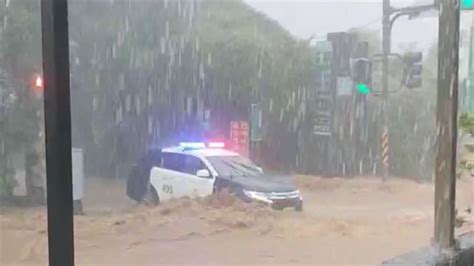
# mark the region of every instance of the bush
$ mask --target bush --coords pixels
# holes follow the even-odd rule
[[[460,116],[459,121],[459,125],[461,129],[472,136],[474,136],[474,115],[471,115],[467,113],[462,113]]]
[[[0,176],[0,199],[2,199],[11,198],[13,194],[13,190],[15,185],[15,181],[10,177],[6,176],[8,175],[2,175],[4,176]]]

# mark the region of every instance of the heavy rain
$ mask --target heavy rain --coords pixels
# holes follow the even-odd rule
[[[439,36],[455,36],[453,26],[440,24],[443,4],[436,0],[375,1],[285,0],[68,0],[69,61],[75,265],[374,265],[431,244],[439,229],[435,197],[440,173],[455,168],[455,196],[454,237],[474,231],[474,19],[472,1],[461,1],[458,49],[448,50]],[[48,233],[45,112],[45,91],[52,84],[43,71],[42,0],[0,0],[0,265],[48,265]],[[452,154],[440,155],[445,134],[456,134]],[[451,114],[458,109],[457,129],[442,120]],[[459,60],[459,70],[447,69],[455,58]],[[437,95],[445,86],[446,94]]]

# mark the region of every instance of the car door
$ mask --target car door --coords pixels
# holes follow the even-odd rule
[[[207,178],[203,177],[199,177],[196,175],[199,170],[209,170],[202,160],[200,158],[193,155],[184,155],[185,167],[184,172],[189,175],[185,177],[189,179],[189,184],[191,184],[191,187],[187,187],[188,191],[187,190],[187,195],[194,197],[205,197],[212,194],[213,190],[214,183],[214,179],[212,175]]]
[[[150,181],[151,173],[152,168],[161,165],[161,150],[151,150],[135,164],[132,166],[131,171],[127,180],[127,185],[126,192],[128,196],[132,199],[136,201],[140,201],[143,199],[147,192]]]
[[[162,152],[162,158],[161,167],[155,167],[152,169],[150,181],[151,185],[155,188],[161,201],[166,201],[172,198],[177,198],[185,196],[187,192],[192,185],[184,172],[184,157],[182,154],[174,153],[168,153]]]
[[[191,155],[175,153],[164,153],[162,155],[162,163],[161,167],[154,167],[152,171],[150,181],[152,185],[156,190],[161,201],[165,201],[174,198],[178,198],[186,196],[193,197],[204,197],[212,194],[213,189],[214,179],[212,176],[208,178],[201,178],[196,176],[197,170],[207,169],[207,168],[200,158]]]

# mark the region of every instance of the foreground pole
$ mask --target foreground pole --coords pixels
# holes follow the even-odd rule
[[[458,0],[442,0],[440,4],[439,33],[437,108],[437,148],[435,172],[435,217],[434,240],[436,245],[444,251],[452,250],[454,246],[455,200],[456,169],[457,125],[458,97],[459,33],[459,25],[460,13]]]
[[[48,226],[49,266],[67,266],[74,265],[73,205],[72,184],[71,131],[70,108],[68,23],[67,8],[67,0],[45,0],[41,2],[43,53],[45,125],[46,164],[47,184]]]

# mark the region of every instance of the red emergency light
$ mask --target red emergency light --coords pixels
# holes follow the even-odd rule
[[[225,143],[223,142],[209,142],[208,145],[209,148],[225,148]]]

